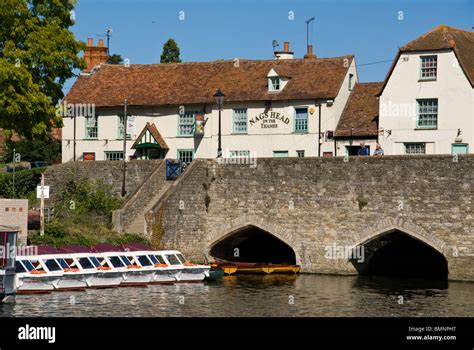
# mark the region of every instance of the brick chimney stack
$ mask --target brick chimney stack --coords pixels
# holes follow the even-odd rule
[[[314,59],[318,58],[316,56],[313,52],[313,46],[311,45],[307,45],[307,52],[304,56],[305,59]]]
[[[87,45],[84,51],[84,58],[86,62],[87,66],[83,71],[86,72],[90,72],[94,66],[102,63],[106,63],[108,59],[107,48],[104,44],[103,39],[98,39],[98,46],[93,46],[93,38],[88,38]]]
[[[294,54],[293,52],[289,50],[289,42],[285,41],[284,43],[284,47],[283,51],[278,51],[274,52],[275,58],[276,59],[293,59]]]

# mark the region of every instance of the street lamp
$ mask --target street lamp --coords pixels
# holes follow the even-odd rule
[[[214,95],[213,95],[216,101],[218,108],[219,113],[218,130],[218,149],[217,158],[221,158],[222,157],[221,136],[221,111],[225,95],[224,94],[219,88]]]

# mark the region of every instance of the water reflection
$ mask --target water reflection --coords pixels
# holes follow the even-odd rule
[[[88,290],[84,292],[63,292],[46,295],[18,295],[16,304],[0,305],[0,316],[132,316],[164,316],[173,317],[204,316],[397,316],[474,316],[474,283],[452,282],[380,277],[357,276],[293,275],[270,275],[268,276],[235,276],[225,277],[222,281],[206,284],[202,283],[194,284],[156,285],[145,288],[121,288],[102,290]]]

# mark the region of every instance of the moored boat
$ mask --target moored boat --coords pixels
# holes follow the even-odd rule
[[[211,264],[211,267],[220,269],[224,270],[224,274],[230,275],[235,273],[250,274],[296,274],[300,272],[300,266],[298,265],[283,264],[261,263],[242,262],[228,261],[219,259],[215,259],[217,260]]]
[[[84,246],[65,246],[58,249],[64,254],[63,256],[71,268],[77,268],[81,271],[90,272],[96,272],[91,274],[91,278],[87,280],[88,287],[95,288],[104,288],[117,287],[123,281],[123,273],[115,270],[105,264],[103,266],[95,254],[91,252],[89,248]]]
[[[210,266],[191,263],[187,261],[185,257],[178,251],[174,250],[165,250],[161,251],[156,251],[155,255],[159,255],[164,259],[166,264],[174,267],[178,267],[182,269],[179,282],[196,282],[203,281],[205,277],[209,277]]]

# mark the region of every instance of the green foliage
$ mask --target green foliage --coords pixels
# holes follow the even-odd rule
[[[1,0],[0,5],[0,16],[1,20],[0,31],[0,127],[9,130],[13,130],[29,139],[39,135],[45,135],[52,127],[61,126],[61,118],[57,116],[55,106],[63,96],[62,88],[66,80],[74,76],[73,70],[85,68],[85,61],[77,55],[86,45],[77,41],[69,28],[74,24],[73,11],[76,1],[66,0]]]
[[[69,181],[61,194],[59,205],[55,207],[56,217],[61,218],[70,218],[76,216],[88,216],[90,219],[95,218],[101,218],[110,224],[112,211],[120,208],[121,200],[115,197],[112,191],[112,187],[105,184],[101,181],[92,182],[84,178],[78,181]]]
[[[11,173],[0,173],[0,197],[7,198],[28,198],[32,191],[36,191],[36,187],[40,181],[41,174],[44,170],[44,168],[34,168],[32,169],[16,171],[15,174]],[[13,192],[13,175],[15,178],[15,182],[14,194]]]
[[[160,59],[160,63],[177,63],[181,62],[180,57],[180,50],[175,40],[173,39],[168,39],[168,41],[164,44],[163,48],[163,52]]]
[[[110,64],[122,64],[123,62],[123,58],[118,54],[113,54],[109,56],[107,63]]]
[[[13,149],[21,155],[21,161],[44,161],[50,163],[52,163],[59,160],[61,156],[61,141],[50,138],[43,140],[30,140],[24,139],[17,141],[6,141],[7,150],[4,159],[7,162],[13,162]]]

